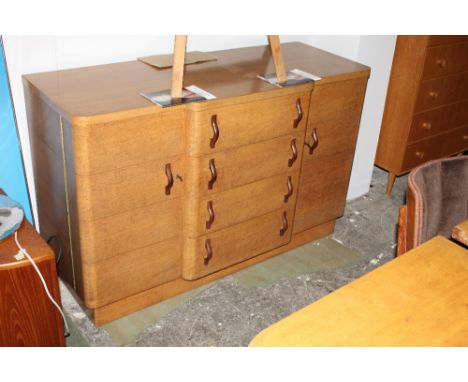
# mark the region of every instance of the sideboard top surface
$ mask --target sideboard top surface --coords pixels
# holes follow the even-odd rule
[[[133,61],[33,74],[23,76],[25,84],[34,91],[61,114],[70,119],[77,117],[87,117],[119,112],[135,109],[146,109],[152,113],[165,110],[143,98],[140,93],[170,89],[172,69],[163,69],[159,70],[139,61]],[[213,52],[219,60],[186,66],[184,84],[189,85],[194,84],[213,94],[219,99],[228,98],[281,90],[257,78],[256,74],[274,73],[274,66],[268,45]],[[345,80],[352,77],[369,77],[369,67],[360,64],[301,43],[282,43],[285,65],[287,69],[297,68],[322,77],[317,84]]]

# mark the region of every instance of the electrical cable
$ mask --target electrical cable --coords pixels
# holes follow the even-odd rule
[[[60,313],[63,319],[66,330],[65,337],[69,337],[70,333],[69,327],[64,313],[59,305],[53,298],[50,293],[46,283],[39,269],[34,261],[28,253],[25,248],[23,248],[20,244],[18,240],[18,235],[16,230],[15,235],[15,241],[17,246],[22,254],[26,256],[33,266],[39,277],[44,287],[46,293],[49,299],[58,310]]]

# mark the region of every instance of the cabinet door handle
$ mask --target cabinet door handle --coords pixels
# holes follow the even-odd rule
[[[288,167],[292,167],[293,163],[296,161],[298,154],[296,144],[296,139],[292,139],[290,143],[290,147],[292,152],[292,156],[288,161]]]
[[[288,225],[287,214],[285,210],[282,215],[282,224],[279,234],[280,232],[280,236],[283,236],[286,232],[288,229]]]
[[[296,101],[296,104],[297,116],[294,120],[293,128],[297,128],[303,117],[303,113],[301,104],[301,100],[299,97]]]
[[[208,183],[208,188],[209,190],[213,189],[213,186],[217,179],[217,173],[215,165],[215,161],[214,159],[210,159],[209,163],[209,167],[211,175],[211,178]]]
[[[209,217],[209,218],[206,222],[206,229],[210,229],[215,219],[215,216],[213,207],[213,203],[210,199],[207,204],[207,209]]]
[[[211,240],[210,239],[206,239],[205,242],[205,246],[206,254],[204,258],[204,264],[205,266],[208,265],[208,264],[211,259],[213,255],[211,244]]]
[[[319,141],[316,128],[313,128],[311,135],[312,141],[312,143],[310,144],[306,142],[305,141],[305,145],[309,147],[309,155],[313,154],[314,151],[317,146],[318,146],[319,142]]]
[[[287,184],[288,190],[287,194],[285,195],[284,196],[284,203],[287,203],[288,201],[288,200],[293,193],[293,189],[292,180],[291,176],[288,176]]]
[[[217,141],[218,141],[219,137],[219,128],[217,122],[217,116],[215,113],[211,118],[211,124],[213,131],[213,135],[211,139],[210,140],[210,148],[214,148]]]
[[[167,183],[165,187],[165,193],[166,195],[170,195],[172,186],[173,186],[174,181],[170,163],[169,163],[165,165],[165,172],[167,179]]]

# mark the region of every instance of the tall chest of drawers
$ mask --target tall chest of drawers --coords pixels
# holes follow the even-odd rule
[[[147,102],[139,93],[170,88],[171,71],[154,69],[138,61],[24,76],[40,231],[62,255],[58,271],[99,325],[331,233],[335,220],[343,213],[369,68],[299,43],[283,45],[284,60],[288,68],[296,67],[322,77],[318,82],[280,89],[257,79],[256,74],[275,71],[267,46],[215,52],[218,61],[186,67],[185,82],[196,85],[216,95],[218,99],[162,109]]]
[[[451,155],[464,151],[468,148],[468,36],[398,36],[385,108],[375,162],[376,164],[389,172],[387,193],[390,193],[396,176],[400,175],[429,160]]]

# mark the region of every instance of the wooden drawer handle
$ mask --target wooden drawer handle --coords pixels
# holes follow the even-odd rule
[[[421,151],[417,151],[415,154],[416,157],[420,159],[423,159],[424,157],[424,152]]]
[[[209,218],[206,222],[206,229],[210,229],[215,219],[214,209],[213,208],[213,204],[211,200],[207,202],[207,209],[209,217]]]
[[[217,122],[217,116],[216,114],[211,116],[211,124],[213,131],[213,135],[211,139],[210,140],[210,148],[214,148],[217,141],[218,141],[219,137],[219,128]]]
[[[439,95],[438,92],[434,91],[430,91],[428,94],[431,99],[435,100],[437,99]]]
[[[291,176],[288,176],[287,185],[288,191],[286,195],[284,195],[284,203],[287,203],[290,197],[293,193],[293,189],[292,180]]]
[[[286,232],[288,229],[288,223],[287,214],[285,210],[282,215],[282,225],[280,231],[280,236],[283,236]]]
[[[290,143],[290,147],[292,152],[292,156],[288,161],[288,167],[292,167],[298,156],[297,148],[296,143],[296,139],[292,139]]]
[[[213,189],[213,186],[217,179],[217,171],[215,165],[215,161],[214,159],[210,159],[209,164],[209,169],[211,174],[211,178],[208,183],[208,188],[209,190]]]
[[[439,67],[443,68],[445,67],[447,62],[446,59],[438,59],[437,58],[436,63]]]
[[[319,141],[316,128],[313,128],[311,135],[312,141],[312,143],[310,144],[306,142],[305,141],[305,145],[309,147],[309,155],[313,154],[313,153],[315,149],[318,145]]]
[[[301,104],[301,100],[299,97],[296,101],[296,105],[297,115],[296,119],[294,121],[293,128],[297,128],[303,117],[303,113]]]
[[[463,140],[468,140],[468,134],[464,134],[463,136]]]
[[[210,239],[206,239],[205,242],[205,246],[206,254],[204,258],[204,265],[207,266],[212,257],[213,256],[211,244],[211,240]]]
[[[422,122],[422,128],[426,130],[431,130],[432,126],[432,123],[428,122],[424,122],[423,124]]]
[[[167,179],[167,183],[165,187],[165,193],[166,195],[170,195],[172,186],[173,186],[174,181],[170,163],[169,163],[165,165],[165,172]]]

